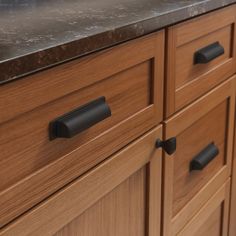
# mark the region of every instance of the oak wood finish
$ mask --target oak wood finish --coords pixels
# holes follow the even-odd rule
[[[236,216],[236,123],[233,125],[235,125],[234,130],[235,130],[234,137],[234,152],[232,170],[232,174],[231,189],[231,193],[230,210],[229,227],[229,236],[235,236],[236,234],[236,226],[235,222]],[[236,75],[234,78],[235,86],[235,90],[236,88]],[[236,117],[236,115],[234,116]],[[236,118],[234,119],[236,120]],[[235,98],[236,100],[236,97]]]
[[[210,92],[165,122],[165,138],[167,139],[173,136],[177,138],[177,150],[175,154],[171,156],[165,155],[164,170],[164,236],[175,235],[196,213],[203,205],[216,191],[226,180],[230,176],[233,141],[233,135],[235,98],[234,78],[232,78]],[[206,166],[204,170],[189,172],[190,161],[211,142],[214,142],[219,149],[219,155]]]
[[[103,80],[132,67],[146,61],[153,60],[153,75],[162,75],[163,71],[163,50],[164,32],[160,31],[150,35],[119,45],[110,49],[75,60],[29,76],[27,79],[20,80],[5,85],[1,87],[0,100],[0,110],[4,110],[4,112],[0,113],[0,123],[2,123],[15,118],[24,113],[69,94],[75,92],[88,86]],[[158,88],[162,87],[162,80],[160,79],[155,83],[154,90],[156,85]],[[162,58],[156,57],[158,54]],[[160,100],[161,96],[157,95]]]
[[[113,156],[102,164],[95,168],[54,195],[0,231],[0,236],[8,236],[13,235],[22,236],[31,235],[35,236],[60,235],[64,235],[67,230],[76,234],[73,235],[83,235],[83,231],[77,234],[80,220],[86,225],[91,225],[95,216],[103,217],[103,219],[117,220],[115,216],[120,217],[125,215],[125,220],[132,224],[129,229],[126,227],[118,229],[126,236],[146,235],[155,236],[160,234],[160,215],[161,193],[161,150],[155,149],[155,142],[157,138],[162,138],[162,128],[158,127],[153,130]],[[105,235],[111,235],[115,230],[107,226]],[[114,215],[108,215],[114,213],[114,200],[120,207]],[[136,225],[145,220],[145,225]],[[122,218],[116,224],[123,223]],[[126,215],[127,210],[132,215]],[[125,201],[129,199],[130,203]],[[94,232],[92,228],[90,233]]]
[[[236,70],[235,66],[236,60],[236,47],[234,43],[236,37],[235,24],[236,22],[235,7],[229,7],[224,9],[178,24],[168,28],[167,62],[166,69],[166,118],[198,98],[218,84],[229,77],[234,74]],[[206,64],[194,64],[194,53],[200,49],[218,41],[224,47],[225,53],[216,59]]]
[[[230,178],[209,200],[191,220],[186,227],[177,234],[179,236],[228,236],[228,220],[229,208],[230,186]]]
[[[105,196],[91,207],[55,234],[54,236],[116,236],[145,236],[145,231],[146,221],[145,216],[146,206],[145,201],[146,203],[146,168],[144,167],[135,173],[117,187],[110,193]]]
[[[162,31],[104,52],[79,61],[37,74],[27,80],[17,81],[15,85],[9,84],[1,88],[1,96],[6,96],[7,103],[0,104],[1,109],[5,109],[5,114],[1,113],[1,121],[8,119],[0,125],[0,146],[1,150],[0,157],[0,206],[0,227],[47,197],[127,144],[162,121],[163,105],[163,56],[164,36]],[[50,122],[59,116],[68,112],[99,97],[104,95],[111,110],[112,116],[69,140],[63,139],[49,140],[48,129]],[[54,76],[50,78],[51,70],[55,71]],[[24,103],[24,107],[19,106],[19,101]],[[141,54],[136,54],[138,46]],[[30,98],[33,93],[37,98]]]

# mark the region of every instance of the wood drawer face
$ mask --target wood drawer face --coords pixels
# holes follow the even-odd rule
[[[235,73],[236,53],[235,38],[236,40],[235,25],[236,19],[235,12],[235,8],[230,7],[225,9],[215,12],[206,15],[180,24],[169,28],[168,31],[168,42],[167,87],[167,91],[166,116],[169,116],[201,96],[215,86]],[[202,64],[195,62],[195,53],[201,49],[213,44],[213,43],[218,42],[224,49],[224,54],[220,55],[220,54],[214,59]]]
[[[88,236],[92,235],[103,236],[119,235],[130,236],[155,236],[160,235],[161,191],[161,182],[162,150],[155,147],[155,143],[157,139],[162,139],[162,127],[159,126],[146,134],[94,168],[71,183],[11,223],[0,230],[0,236],[10,236],[14,235],[27,236],[46,236],[73,235]]]
[[[6,113],[0,118],[0,147],[1,151],[0,166],[0,205],[5,207],[0,207],[0,227],[22,213],[103,160],[145,132],[151,129],[162,120],[163,85],[163,60],[164,38],[163,31],[114,48],[97,55],[93,55],[85,60],[79,60],[77,64],[63,65],[64,69],[56,68],[41,73],[42,78],[37,74],[33,76],[39,78],[31,78],[16,82],[17,91],[14,99],[6,95],[9,91],[10,95],[15,91],[14,82],[2,87],[1,89],[13,110],[8,109],[5,104],[0,104],[1,109],[6,109]],[[55,119],[83,105],[95,100],[103,95],[111,111],[111,116],[70,139],[60,138],[53,140],[49,140],[49,123]],[[50,75],[54,69],[56,73],[49,83],[44,84],[45,77]],[[30,98],[34,92],[37,96],[41,93],[41,99],[26,100],[28,94]],[[81,85],[79,82],[81,74],[87,77],[87,81],[81,80]],[[20,101],[26,101],[25,106],[18,107]],[[141,50],[140,56],[136,55],[137,47]],[[110,66],[111,60],[114,64],[112,72]],[[72,73],[76,70],[78,78]],[[28,89],[32,89],[29,94],[27,93]],[[24,195],[19,197],[23,191]],[[98,65],[102,61],[98,70]],[[74,82],[74,87],[70,83]],[[15,98],[19,95],[19,100]]]
[[[235,99],[234,78],[231,78],[191,105],[165,122],[165,132],[166,140],[174,136],[177,140],[177,152],[171,156],[165,155],[165,167],[164,200],[165,211],[164,214],[165,236],[174,235],[179,231],[202,206],[210,197],[226,180],[230,175],[232,154]],[[213,158],[203,166],[203,170],[190,170],[190,163],[200,157],[206,160],[217,147],[219,154],[215,153]],[[201,153],[204,149],[204,154]]]
[[[223,236],[228,235],[228,221],[229,205],[230,183],[229,179],[211,198],[203,207],[193,218],[185,228],[176,235],[181,236],[218,236]]]

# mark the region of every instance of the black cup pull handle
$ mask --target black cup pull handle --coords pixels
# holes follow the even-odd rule
[[[197,155],[194,158],[191,162],[190,165],[190,172],[194,170],[203,170],[215,157],[219,154],[219,150],[216,145],[212,142],[206,147]]]
[[[55,139],[56,138],[71,138],[76,135],[98,123],[103,120],[111,116],[111,110],[106,101],[105,97],[101,97],[80,107],[56,119],[50,123],[49,128],[49,135],[51,140]]]
[[[205,64],[211,61],[224,54],[224,52],[225,52],[223,47],[219,42],[215,42],[215,43],[209,45],[201,49],[196,52],[195,51],[194,58],[194,64]]]

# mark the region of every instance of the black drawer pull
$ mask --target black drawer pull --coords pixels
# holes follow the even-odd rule
[[[51,122],[49,127],[50,131],[50,140],[54,139],[58,137],[63,138],[71,138],[77,134],[87,129],[105,119],[111,116],[111,111],[108,105],[105,100],[105,97],[101,97],[97,99],[74,110],[58,118]]]
[[[212,44],[205,47],[201,49],[196,52],[195,51],[194,58],[194,64],[205,64],[224,54],[224,48],[221,46],[219,42],[216,42]]]
[[[197,170],[201,170],[205,168],[219,153],[219,149],[217,147],[214,143],[211,143],[205,148],[191,161],[190,166],[190,171]]]
[[[173,137],[165,141],[163,141],[159,139],[156,140],[156,145],[155,143],[156,148],[161,148],[169,155],[171,155],[175,153],[177,144],[177,141],[175,137]]]

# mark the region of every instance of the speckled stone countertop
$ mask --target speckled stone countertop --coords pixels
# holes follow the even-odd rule
[[[236,0],[0,0],[0,84],[1,84],[47,67],[111,46],[149,33],[172,24],[236,2]]]

